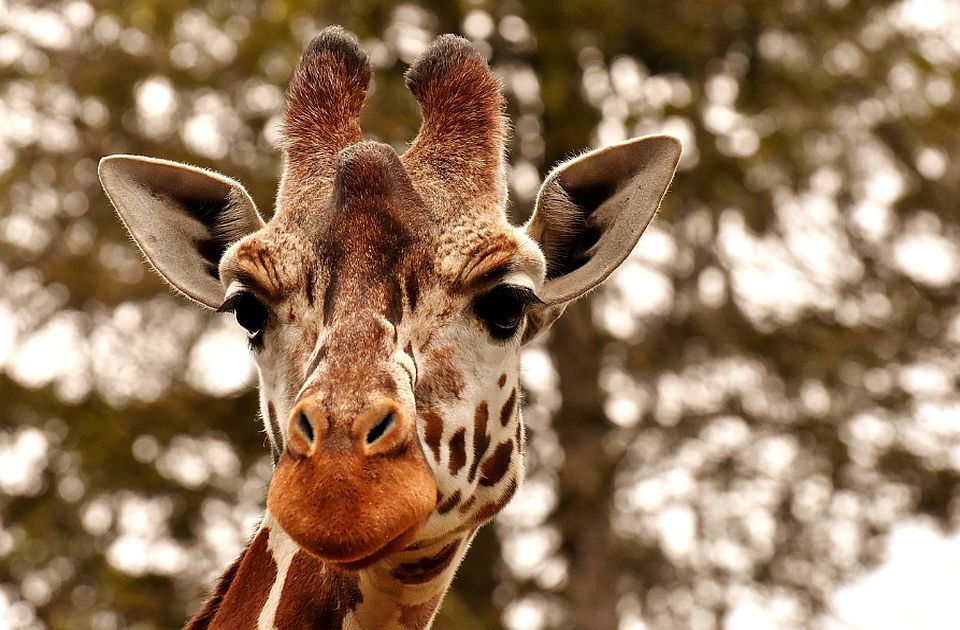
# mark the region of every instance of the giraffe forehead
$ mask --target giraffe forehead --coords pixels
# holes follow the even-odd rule
[[[492,280],[512,269],[527,267],[528,253],[509,225],[471,224],[409,226],[379,209],[370,208],[337,219],[320,235],[273,225],[239,243],[222,273],[225,279],[238,279],[244,284],[262,288],[267,298],[278,303],[305,293],[309,306],[344,307],[360,299],[368,307],[386,307],[387,294],[402,291],[411,310],[416,307],[423,292],[437,287],[452,297],[459,297],[476,285]]]

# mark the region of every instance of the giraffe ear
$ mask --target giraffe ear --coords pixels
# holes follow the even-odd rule
[[[680,142],[671,136],[648,136],[595,150],[560,165],[550,173],[540,190],[532,217],[524,227],[528,235],[539,244],[546,258],[547,274],[540,296],[546,304],[531,313],[526,338],[530,338],[558,318],[568,303],[599,285],[625,260],[654,216],[675,172],[681,153]]]
[[[240,238],[263,227],[264,223],[247,191],[234,180],[202,169],[169,161],[131,155],[114,155],[102,159],[98,168],[101,184],[125,226],[149,262],[166,281],[181,293],[205,306],[216,308],[223,302],[224,290],[219,278],[219,261],[228,246]]]

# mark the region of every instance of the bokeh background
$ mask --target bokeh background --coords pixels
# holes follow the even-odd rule
[[[279,168],[276,144],[284,90],[303,43],[326,24],[339,23],[358,33],[377,70],[364,118],[367,135],[404,147],[418,127],[415,103],[402,87],[402,71],[438,32],[459,32],[473,41],[502,79],[514,128],[510,157],[511,215],[522,222],[547,169],[574,152],[651,132],[672,132],[685,143],[680,169],[659,216],[623,268],[600,290],[576,305],[524,358],[529,477],[508,509],[478,536],[436,621],[436,629],[955,629],[960,623],[960,394],[960,186],[960,4],[955,0],[611,0],[349,2],[121,0],[45,2],[0,0],[0,628],[177,628],[252,532],[263,505],[271,465],[256,412],[253,371],[237,324],[189,305],[166,289],[124,234],[96,180],[97,159],[115,152],[147,154],[214,168],[244,182],[263,211],[270,213]]]

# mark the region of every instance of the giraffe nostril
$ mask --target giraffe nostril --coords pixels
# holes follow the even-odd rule
[[[315,437],[313,428],[305,414],[301,412],[298,417],[296,426],[307,442],[308,446],[312,445]]]
[[[366,444],[371,445],[381,438],[387,432],[394,422],[394,415],[391,411],[379,422],[371,428],[366,437]]]

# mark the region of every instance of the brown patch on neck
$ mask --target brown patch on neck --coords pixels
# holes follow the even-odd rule
[[[421,415],[425,425],[424,432],[424,440],[432,453],[436,462],[440,463],[441,453],[440,448],[443,430],[443,419],[439,414],[431,410],[425,410]]]
[[[438,514],[445,514],[454,508],[460,500],[461,496],[461,491],[457,489],[454,493],[439,503],[436,509]]]
[[[489,417],[489,412],[487,403],[483,400],[475,409],[474,424],[473,449],[473,458],[468,477],[468,481],[472,482],[475,478],[477,470],[484,455],[490,444],[490,437],[487,433],[487,425]]]
[[[459,509],[461,514],[467,514],[476,502],[477,498],[475,494],[470,496],[467,500],[462,503]]]
[[[450,474],[455,476],[465,464],[466,460],[465,439],[465,430],[462,426],[453,435],[450,442],[450,455],[448,463],[448,467]]]
[[[502,407],[500,414],[501,427],[506,427],[513,414],[516,402],[516,396],[517,392],[515,388],[513,388],[507,400]]]
[[[506,486],[504,491],[498,499],[485,504],[478,509],[474,516],[474,522],[478,525],[482,524],[492,518],[502,510],[514,495],[518,485],[517,480],[514,476]]]
[[[238,557],[219,578],[214,590],[207,599],[202,608],[186,623],[185,630],[204,630],[209,627],[212,620],[218,611],[224,596],[230,587],[247,550],[245,547]]]
[[[291,562],[274,622],[275,628],[340,628],[347,614],[358,606],[363,600],[356,576],[338,571],[303,551],[298,551]]]
[[[277,566],[267,545],[269,529],[263,528],[235,562],[222,575],[214,591],[201,610],[186,625],[187,630],[201,630],[219,628],[236,628],[245,627],[252,620],[256,620],[265,603],[277,573]]]
[[[499,444],[492,455],[483,462],[480,471],[480,484],[486,486],[491,487],[497,484],[505,475],[509,467],[513,451],[513,441],[509,440]]]

